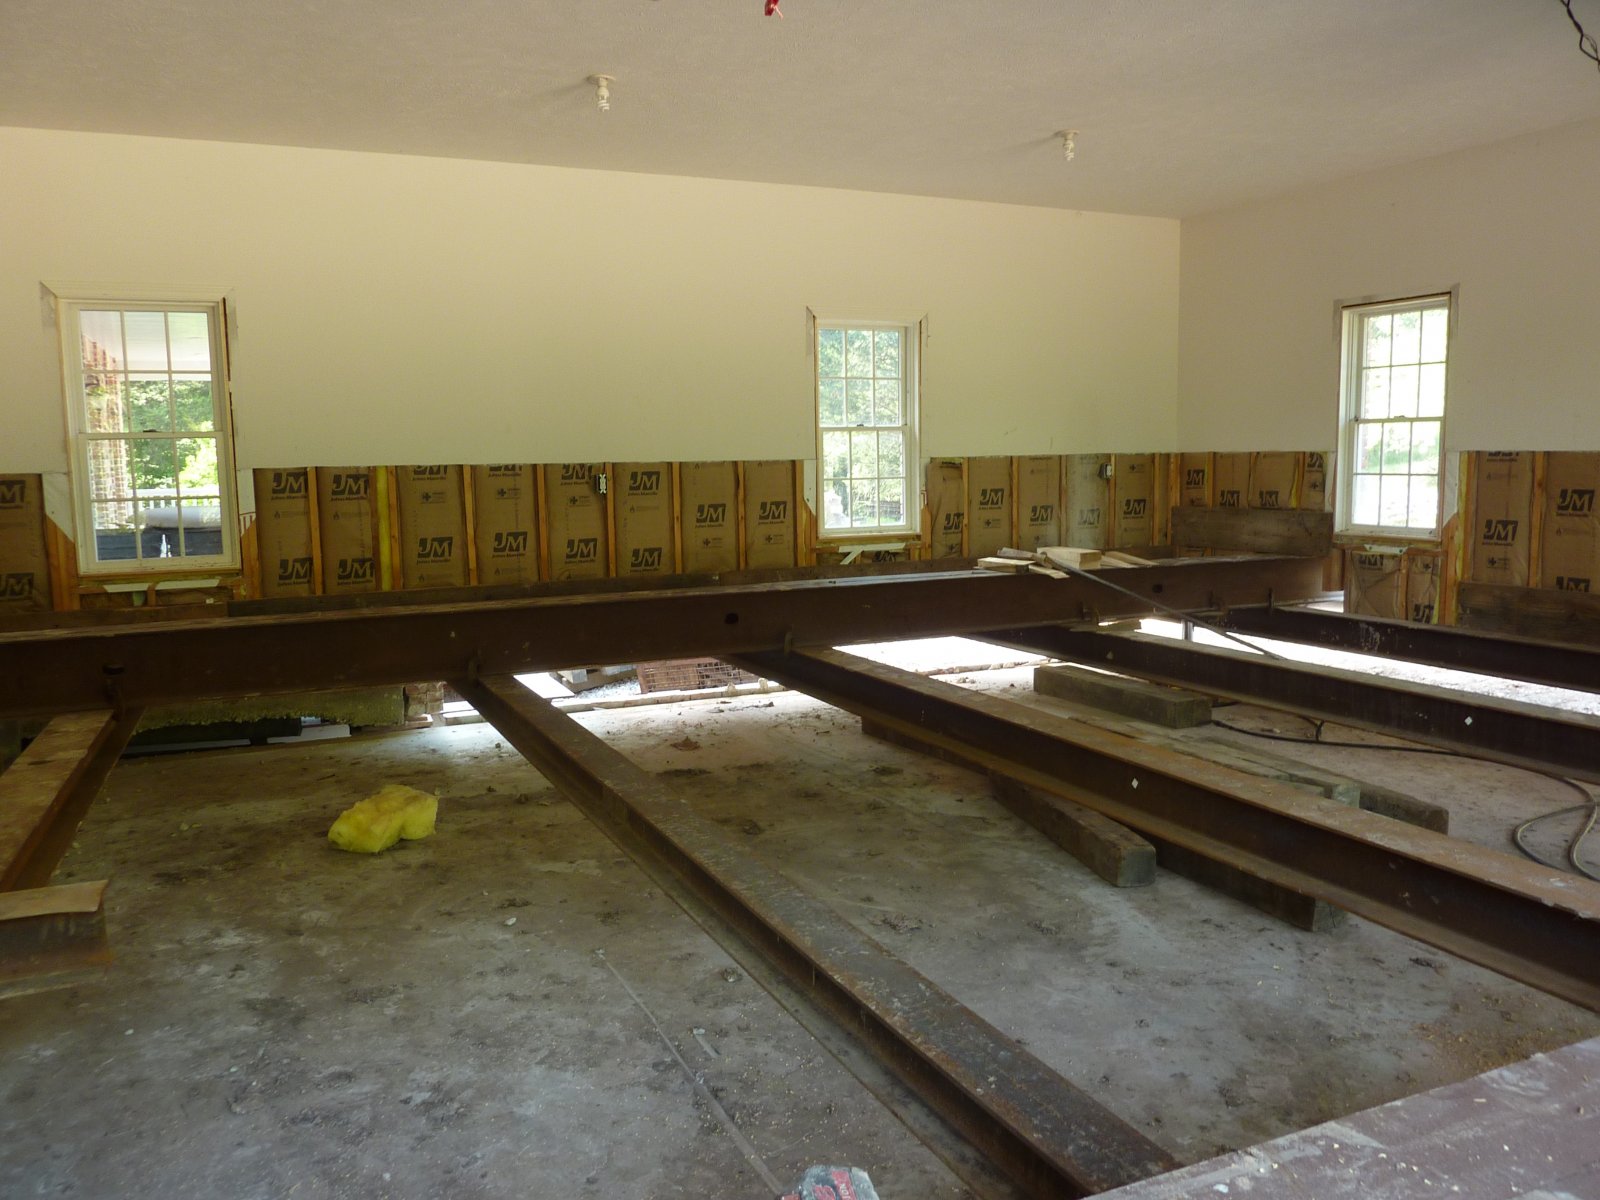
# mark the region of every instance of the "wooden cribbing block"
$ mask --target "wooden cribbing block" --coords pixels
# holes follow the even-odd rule
[[[986,774],[986,770],[955,751],[934,743],[926,741],[888,727],[868,718],[861,718],[862,734],[919,753]]]
[[[1211,700],[1196,692],[1073,665],[1036,666],[1033,680],[1035,692],[1101,709],[1169,728],[1187,728],[1208,724],[1211,719]]]
[[[1040,832],[1105,881],[1117,887],[1147,886],[1155,881],[1158,851],[1148,840],[1103,815],[1064,798],[1057,797],[999,775],[990,774],[996,796],[1005,807]]]
[[[1364,810],[1440,833],[1449,833],[1450,814],[1448,808],[1390,789],[1376,786],[1360,781],[1361,791],[1360,807]]]
[[[0,998],[75,985],[95,976],[112,961],[107,942],[103,904],[106,881],[94,881],[0,893]]]
[[[1061,546],[1041,547],[1038,553],[1054,565],[1082,570],[1089,570],[1101,565],[1102,551],[1095,549]]]
[[[1230,742],[1190,738],[1171,742],[1175,748],[1261,777],[1308,789],[1349,807],[1361,807],[1362,786],[1356,781],[1320,770],[1286,757],[1237,746]]]
[[[1164,734],[1145,725],[1138,725],[1113,717],[1085,711],[1075,715],[1077,719],[1100,728],[1153,743],[1247,773],[1312,792],[1350,807],[1360,807],[1362,783],[1318,770],[1293,760],[1213,738]]]
[[[1331,930],[1348,916],[1337,907],[1154,837],[1133,833],[1103,817],[1099,818],[1154,847],[1157,865],[1216,890],[1300,929],[1316,932]],[[862,731],[869,736],[984,773],[985,768],[968,760],[957,750],[863,719]],[[1015,813],[1077,856],[1051,829],[1036,823],[1034,811],[1012,808]],[[1069,799],[1026,786],[1023,790],[1081,809]],[[987,771],[992,780],[1010,779],[999,771]],[[1103,875],[1091,860],[1080,858],[1085,864]]]
[[[1261,766],[1254,772],[1296,783],[1305,783],[1317,787],[1328,797],[1395,820],[1441,833],[1448,833],[1450,816],[1448,808],[1393,789],[1303,763],[1285,755],[1220,741],[1204,743],[1189,738],[1181,747],[1221,761],[1211,748],[1226,746],[1243,770],[1253,770],[1246,764],[1253,760]]]
[[[978,559],[976,564],[978,568],[988,571],[1005,574],[1023,574],[1028,573],[1032,564],[1030,560],[997,556],[986,556]]]
[[[963,757],[959,752],[863,718],[862,733],[894,745],[988,774],[999,802],[1106,881],[1117,887],[1145,886],[1155,881],[1156,851],[1150,842],[1109,818],[1066,799],[1052,795],[984,769]]]
[[[1334,801],[1439,833],[1449,833],[1450,813],[1446,807],[1409,794],[1306,763],[1284,754],[1207,736],[1187,737],[1166,736],[1112,719],[1085,716],[1081,718],[1100,727],[1150,741],[1260,777],[1310,790]]]
[[[1340,926],[1349,916],[1343,910],[1310,896],[1249,874],[1235,867],[1206,858],[1194,852],[1157,838],[1150,838],[1156,848],[1158,864],[1163,868],[1229,896],[1297,928],[1312,932],[1325,932]]]
[[[1312,932],[1326,932],[1339,926],[1348,917],[1344,911],[1326,902],[1261,879],[1232,866],[1215,861],[1152,836],[1159,866],[1238,900],[1295,927]],[[1155,734],[1129,727],[1125,732],[1233,769],[1317,794],[1355,808],[1360,798],[1359,786],[1352,781],[1338,781],[1331,778],[1314,778],[1312,771],[1296,769],[1299,765],[1287,762],[1281,767],[1268,765],[1226,743]]]

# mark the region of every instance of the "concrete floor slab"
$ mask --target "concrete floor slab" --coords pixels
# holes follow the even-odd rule
[[[191,1197],[761,1196],[768,1189],[662,1041],[657,1023],[779,1180],[821,1160],[866,1167],[884,1196],[962,1197],[964,1186],[484,724],[338,742],[142,759],[118,767],[60,878],[111,877],[107,916],[119,962],[104,983],[7,1002],[0,1025],[0,1194]],[[1599,1034],[1599,1018],[1356,919],[1328,934],[1297,933],[1170,873],[1144,889],[1113,890],[1006,812],[976,774],[865,738],[852,717],[788,693],[586,714],[579,720],[679,787],[687,802],[1188,1163]],[[1497,844],[1530,806],[1557,807],[1560,789],[1529,799],[1525,777],[1500,767],[1386,753],[1356,769],[1337,751],[1309,748],[1307,757],[1423,795],[1446,789],[1462,835]],[[441,793],[438,835],[371,859],[328,849],[325,830],[342,807],[391,780]],[[1023,670],[972,680],[1033,703]]]

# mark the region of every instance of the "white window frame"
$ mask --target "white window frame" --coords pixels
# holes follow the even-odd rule
[[[231,387],[227,333],[229,310],[222,289],[153,289],[46,284],[55,296],[61,349],[63,388],[70,452],[70,472],[79,575],[88,578],[206,576],[240,569],[237,481],[233,439]],[[114,433],[98,434],[86,429],[88,414],[78,315],[85,311],[206,312],[210,337],[211,385],[213,409],[213,433],[216,441],[221,554],[99,560],[91,495],[90,444],[99,440],[121,440]],[[172,439],[183,437],[183,431],[172,431]]]
[[[817,515],[819,536],[833,541],[919,534],[922,507],[919,440],[921,363],[922,359],[923,320],[848,319],[829,316],[815,316],[812,321],[811,344],[813,403],[817,472]],[[901,422],[898,426],[824,425],[822,418],[820,339],[824,330],[895,331],[901,335]],[[865,428],[901,432],[904,438],[903,521],[893,525],[852,526],[827,524],[827,464],[824,449],[825,435],[830,432],[848,432]]]
[[[1449,414],[1450,368],[1458,299],[1453,290],[1389,300],[1365,301],[1340,305],[1340,340],[1341,349],[1337,515],[1339,533],[1351,536],[1395,540],[1436,540],[1440,534],[1448,499],[1445,494],[1445,433]],[[1444,411],[1438,416],[1361,418],[1363,378],[1365,367],[1365,318],[1402,312],[1438,310],[1445,312]],[[1361,426],[1386,420],[1439,421],[1440,430],[1437,466],[1438,497],[1431,525],[1357,524],[1352,517]]]

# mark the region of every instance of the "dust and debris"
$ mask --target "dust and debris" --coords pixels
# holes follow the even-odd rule
[[[921,918],[901,912],[891,912],[872,917],[872,923],[899,933],[910,933],[929,927],[929,923]]]

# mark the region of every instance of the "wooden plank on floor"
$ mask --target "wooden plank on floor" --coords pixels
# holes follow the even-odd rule
[[[99,973],[112,960],[106,938],[103,903],[106,881],[94,881],[0,893],[0,998],[75,985]]]
[[[138,714],[104,710],[66,714],[54,718],[0,777],[0,891],[44,886],[70,845],[73,836],[89,806],[137,725]]]

